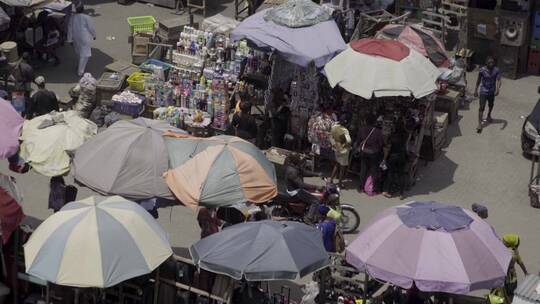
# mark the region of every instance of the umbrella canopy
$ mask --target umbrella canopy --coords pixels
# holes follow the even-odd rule
[[[166,175],[166,183],[179,200],[184,204],[195,208],[199,205],[212,208],[246,202],[265,203],[277,195],[277,184],[275,170],[272,164],[258,148],[252,144],[237,137],[227,136],[217,136],[209,138],[198,138],[174,134],[170,134],[165,140],[169,154],[169,160],[171,168]]]
[[[284,26],[276,23],[270,20],[266,22],[265,17],[272,9],[266,9],[249,17],[242,22],[238,26],[231,34],[232,39],[236,41],[246,39],[253,43],[259,48],[265,48],[275,50],[285,59],[290,62],[301,66],[306,67],[313,61],[318,68],[322,67],[337,54],[345,49],[346,45],[335,22],[331,20],[320,22],[310,26],[295,28]]]
[[[244,278],[249,281],[284,280],[292,280],[302,277],[329,265],[329,257],[323,245],[321,232],[310,226],[301,223],[282,221],[261,221],[259,222],[250,222],[234,225],[218,233],[208,236],[191,246],[190,251],[194,263],[201,268],[211,272],[223,274],[231,277],[236,280]]]
[[[329,62],[324,68],[328,81],[332,87],[338,85],[353,94],[370,100],[372,97],[403,96],[419,98],[429,95],[437,90],[436,80],[441,73],[430,61],[416,51],[410,49],[400,42],[391,40],[362,39],[350,43],[348,48]]]
[[[37,117],[24,123],[21,139],[22,141],[20,155],[25,160],[39,173],[46,176],[58,176],[67,173],[70,169],[71,156],[67,152],[73,152],[89,139],[93,136],[97,134],[97,127],[94,123],[79,116],[76,111],[69,111],[60,113],[55,112]]]
[[[290,1],[266,11],[265,16],[265,21],[271,21],[279,25],[280,25],[292,28],[311,26],[324,21],[328,21],[331,17],[331,16],[328,10],[310,0],[290,0]]]
[[[126,200],[118,196],[110,197],[102,197],[98,196],[67,204],[58,212],[47,219],[38,227],[24,246],[26,272],[44,280],[60,285],[78,287],[90,287],[105,288],[113,286],[128,279],[149,273],[173,254],[165,232],[150,214],[137,204]]]
[[[0,225],[3,244],[7,243],[11,235],[17,228],[25,217],[25,215],[20,204],[22,203],[22,196],[17,187],[14,181],[11,177],[4,175],[0,173]]]
[[[174,198],[164,180],[163,175],[169,168],[168,159],[168,153],[162,135],[169,130],[175,132],[183,132],[182,130],[174,128],[166,122],[142,118],[138,118],[130,121],[118,121],[107,129],[87,142],[77,150],[73,162],[73,175],[77,181],[98,192],[108,195],[118,195],[136,200],[157,197],[172,199]]]
[[[449,57],[445,50],[444,46],[441,41],[434,36],[431,32],[414,25],[388,24],[377,33],[376,37],[380,39],[393,39],[399,41],[418,52],[429,59],[432,63],[438,67],[450,67],[450,62]]]
[[[24,119],[20,115],[12,106],[9,102],[5,100],[0,98],[0,159],[8,158],[16,153],[19,147],[19,138],[24,123]]]
[[[503,286],[512,255],[496,235],[492,227],[473,213],[458,207],[434,202],[414,202],[388,209],[375,218],[346,250],[346,259],[352,265],[378,279],[386,281],[406,289],[411,288],[414,284],[421,290],[427,292],[445,292],[457,294],[464,294],[476,289],[488,289]]]

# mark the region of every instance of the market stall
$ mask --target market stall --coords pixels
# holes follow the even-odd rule
[[[364,135],[360,131],[367,128],[380,129],[385,142],[376,152],[379,156],[380,167],[384,170],[386,163],[391,164],[389,155],[394,151],[402,160],[395,164],[400,174],[406,173],[408,178],[405,184],[400,186],[402,197],[404,188],[410,187],[415,181],[417,164],[425,134],[434,135],[433,128],[434,110],[433,95],[438,89],[436,82],[440,72],[428,59],[398,41],[369,39],[362,39],[350,43],[348,48],[325,66],[326,75],[331,86],[339,86],[357,97],[349,102],[349,109],[353,116],[352,137],[357,137],[356,144],[359,154],[359,161],[362,161]],[[394,134],[401,148],[396,150],[395,143],[393,149],[391,142]],[[366,172],[360,168],[361,179],[364,180]],[[372,169],[371,174],[374,180],[378,178]],[[389,171],[383,173],[392,173],[392,165]],[[379,189],[383,186],[379,182]],[[378,192],[375,184],[375,192]]]

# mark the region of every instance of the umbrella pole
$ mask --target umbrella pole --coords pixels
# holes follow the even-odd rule
[[[367,303],[368,283],[368,278],[367,268],[366,271],[364,273],[364,281],[363,300],[363,304]]]
[[[158,304],[159,286],[160,275],[160,271],[159,266],[156,271],[156,275],[154,289],[154,297],[153,302],[154,304]]]

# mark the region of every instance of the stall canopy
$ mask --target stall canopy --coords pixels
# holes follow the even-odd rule
[[[361,271],[367,271],[371,276],[409,290],[414,285],[420,290],[426,292],[444,292],[456,294],[465,294],[477,289],[490,289],[503,286],[512,254],[500,240],[491,226],[472,212],[455,206],[433,202],[414,202],[388,209],[377,216],[346,249],[346,260]]]
[[[326,65],[324,71],[332,88],[338,85],[353,94],[368,99],[375,97],[401,96],[421,98],[433,93],[437,90],[436,82],[441,72],[429,60],[417,52],[398,41],[390,40],[362,39],[351,42],[346,50],[339,54]]]
[[[337,54],[347,47],[336,24],[320,6],[308,0],[296,0],[277,7],[264,10],[244,20],[231,34],[232,39],[236,41],[246,39],[259,48],[275,50],[289,62],[306,67],[313,61],[318,68],[322,67]]]
[[[173,254],[165,232],[148,212],[135,203],[126,200],[119,196],[109,197],[96,196],[67,204],[61,210],[45,220],[35,231],[24,247],[26,272],[49,282],[64,286],[105,288],[113,286],[128,279],[150,273]]]
[[[190,253],[195,264],[201,268],[211,272],[223,274],[238,280],[245,279],[249,281],[284,280],[294,280],[329,266],[329,257],[323,245],[320,231],[302,223],[283,221],[261,221],[259,222],[251,222],[234,225],[219,232],[203,239],[191,246]]]
[[[175,134],[168,134],[165,139],[169,155],[170,169],[166,175],[166,183],[179,200],[184,204],[194,208],[198,206],[215,207],[227,206],[243,202],[265,203],[277,195],[277,186],[276,175],[274,167],[261,151],[254,145],[237,137],[227,136],[217,136],[209,138],[198,138]]]
[[[0,159],[7,158],[17,153],[19,146],[19,137],[21,133],[24,122],[24,120],[16,110],[12,106],[9,102],[3,99],[0,99]]]
[[[434,36],[430,31],[423,29],[419,26],[411,25],[389,24],[377,33],[376,37],[383,39],[392,39],[397,40],[420,53],[431,60],[432,63],[438,67],[450,67],[450,62],[449,57],[445,50],[444,46],[441,41]]]
[[[93,136],[97,134],[97,126],[91,121],[81,118],[76,111],[68,111],[63,113],[55,112],[37,117],[24,123],[21,139],[22,140],[20,156],[27,161],[34,170],[43,175],[48,176],[56,176],[64,174],[70,170],[71,164],[71,158],[70,153],[74,153],[76,149]]]

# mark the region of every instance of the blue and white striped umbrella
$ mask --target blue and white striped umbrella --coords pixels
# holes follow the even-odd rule
[[[89,287],[106,288],[131,278],[150,273],[173,254],[166,234],[156,221],[140,206],[119,196],[107,197],[95,196],[79,201],[70,203],[46,220],[38,227],[24,247],[26,266],[26,272],[44,280],[60,285],[78,287]]]

